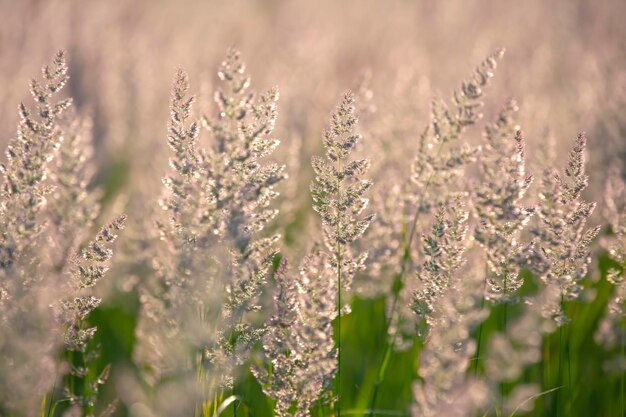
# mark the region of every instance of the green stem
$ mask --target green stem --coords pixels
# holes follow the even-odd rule
[[[86,368],[85,374],[83,378],[83,395],[85,398],[92,395],[91,388],[89,382],[89,374],[90,370],[88,369],[88,365],[85,359],[85,355],[82,351],[80,354],[81,358],[81,366]],[[93,407],[90,402],[87,402],[83,411],[84,417],[88,417],[93,415]]]
[[[507,291],[507,284],[508,272],[505,268],[504,274],[504,278],[503,293],[504,299],[503,324],[503,328],[502,332],[506,335],[507,329],[508,301],[507,296],[508,289]],[[504,382],[501,382],[500,386],[501,396],[501,409],[503,413],[504,411],[505,395],[504,390],[505,392]]]
[[[370,403],[369,412],[369,416],[373,417],[376,404],[377,397],[380,385],[382,381],[387,370],[391,355],[391,350],[396,340],[397,332],[394,332],[392,339],[387,345],[385,351],[382,363],[378,373],[376,381],[374,386],[372,398]],[[397,302],[397,298],[398,297],[394,298],[394,302]]]
[[[373,417],[377,398],[380,386],[384,379],[391,355],[391,350],[395,342],[398,333],[396,328],[391,340],[386,345],[382,360],[373,389],[372,397],[370,402],[368,417]],[[394,293],[394,297],[392,302],[391,313],[386,323],[385,329],[388,329],[392,322],[398,301],[399,295],[399,291]],[[400,279],[401,275],[397,278]]]
[[[70,392],[75,395],[75,381],[76,377],[74,373],[73,369],[72,369],[70,373],[70,378],[69,376],[70,382]],[[72,368],[75,366],[75,362],[74,351],[70,351],[69,353],[70,359],[70,365]]]
[[[507,325],[508,307],[508,303],[505,303],[504,308],[503,318],[504,322],[503,323],[503,330],[505,333],[507,329]]]
[[[550,371],[550,336],[546,336],[543,340],[543,345],[544,350],[543,359],[543,380],[542,391],[546,391],[546,387],[549,386],[551,378]],[[548,401],[543,401],[544,404],[543,409],[545,414],[547,412],[549,404]]]
[[[341,417],[341,408],[340,404],[341,398],[341,307],[341,292],[342,286],[341,277],[341,245],[339,237],[340,233],[340,221],[338,221],[336,226],[337,262],[337,349],[337,372],[336,385],[335,389],[337,394],[337,416]],[[340,206],[341,200],[341,183],[339,179],[337,179],[337,205]],[[342,172],[342,163],[340,159],[338,162],[339,166],[338,172]]]
[[[478,371],[478,367],[480,355],[482,337],[483,323],[480,323],[478,330],[477,341],[477,346],[475,359],[474,366],[474,375],[476,375],[477,377]],[[484,296],[481,302],[481,311],[484,307]]]
[[[478,367],[480,355],[482,337],[483,325],[482,320],[478,329],[477,346],[475,359],[474,366],[474,375],[478,375]],[[484,284],[481,301],[480,309],[483,310],[485,301],[485,293],[487,284],[488,272],[488,267],[486,264],[485,269],[485,277]]]
[[[230,344],[233,351],[233,355],[236,350],[236,345],[238,341],[238,334],[236,339],[234,330],[230,336]],[[238,401],[233,401],[233,417],[237,417],[237,409],[239,405]],[[236,398],[236,382],[233,377],[233,385],[231,391],[231,395]],[[239,325],[242,323],[243,317],[243,313],[238,311],[238,319],[236,320]]]
[[[570,334],[572,329],[570,327],[567,337],[567,355],[568,377],[568,415],[571,414],[573,397],[574,395],[573,391],[571,365],[571,338]]]
[[[559,356],[558,361],[557,380],[557,384],[560,384],[562,377],[562,338],[563,328],[562,324],[559,328]],[[559,412],[559,391],[557,390],[555,394],[556,412],[556,416],[558,417],[560,413]]]
[[[321,400],[318,399],[317,404],[318,402],[318,416],[321,417],[325,417],[325,412],[324,407]]]
[[[503,333],[505,333],[506,335],[507,327],[507,326],[508,304],[509,303],[505,301],[504,307],[503,318]],[[501,398],[501,408],[504,413],[505,394],[504,392],[505,390],[504,381],[500,384]],[[505,293],[506,291],[506,280],[505,282]]]
[[[622,373],[619,380],[620,396],[620,415],[624,416],[625,409],[624,408],[624,379],[626,376],[626,370],[622,369]],[[626,361],[626,321],[622,320],[622,361]]]
[[[50,398],[49,403],[47,408],[46,417],[51,417],[51,412],[53,404],[55,390],[56,390],[57,381],[58,377],[56,373],[55,376],[54,382],[50,396]]]
[[[341,388],[341,246],[339,242],[337,244],[337,261],[338,265],[337,278],[337,315],[338,313],[337,320],[337,343],[338,347],[337,358],[337,384],[336,389],[338,398],[337,399],[337,413],[338,417],[342,416],[341,415],[341,406],[340,408],[341,394],[340,392]]]
[[[563,326],[562,323],[559,327],[559,347],[558,351],[559,359],[558,357],[557,380],[557,386],[561,385],[562,377],[562,359],[563,353],[562,355],[563,345]],[[555,406],[556,408],[554,413],[557,417],[560,415],[559,400],[559,389],[555,393]],[[563,310],[563,304],[564,298],[562,293],[560,302],[561,310]]]

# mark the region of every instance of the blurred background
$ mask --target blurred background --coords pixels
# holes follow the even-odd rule
[[[171,77],[178,66],[188,71],[203,111],[212,111],[212,93],[218,65],[230,45],[240,49],[258,91],[277,85],[281,92],[278,134],[285,152],[296,142],[301,142],[305,151],[319,146],[319,137],[328,115],[343,90],[363,86],[371,91],[371,108],[377,112],[369,133],[382,136],[398,148],[410,147],[411,138],[410,132],[419,132],[428,121],[431,98],[435,93],[447,97],[483,58],[499,46],[507,50],[486,105],[497,109],[509,96],[517,99],[521,108],[520,121],[529,142],[529,157],[532,164],[534,147],[549,136],[569,143],[580,129],[587,131],[594,160],[604,166],[604,158],[623,152],[626,44],[626,4],[620,0],[516,1],[324,1],[142,1],[114,1],[0,0],[2,23],[0,30],[0,141],[13,136],[17,119],[16,104],[27,97],[26,82],[57,49],[67,49],[70,59],[71,84],[68,94],[74,97],[79,111],[93,117],[99,158],[105,168],[125,154],[130,176],[146,174],[146,169],[160,173],[153,177],[157,186],[163,169],[164,137]]]
[[[4,148],[18,121],[17,104],[28,97],[27,81],[59,48],[69,51],[71,81],[66,93],[74,98],[78,113],[92,118],[98,171],[94,185],[103,188],[103,204],[112,211],[126,210],[136,234],[152,225],[135,214],[154,210],[167,164],[166,128],[172,74],[180,67],[187,70],[202,113],[216,112],[212,96],[217,79],[216,70],[230,45],[239,49],[252,77],[253,88],[261,91],[277,85],[281,94],[276,135],[282,142],[277,159],[286,164],[291,179],[282,188],[285,233],[284,252],[298,254],[306,247],[309,226],[316,220],[310,206],[307,187],[310,180],[309,156],[321,148],[321,136],[329,114],[343,91],[352,88],[357,94],[366,144],[364,151],[372,158],[379,188],[385,184],[385,175],[408,177],[419,134],[428,123],[432,96],[448,98],[479,62],[500,46],[507,50],[485,99],[485,114],[491,115],[511,97],[520,105],[519,123],[525,132],[530,173],[549,154],[563,162],[578,131],[586,131],[589,139],[591,198],[601,199],[607,166],[622,162],[626,154],[626,1],[560,0],[405,1],[397,0],[312,1],[246,0],[213,1],[117,0],[0,0],[0,145]],[[138,304],[132,281],[126,274],[115,274],[110,283],[114,294],[93,316],[103,348],[102,363],[113,362],[116,367],[130,366]],[[377,359],[382,344],[367,338],[377,326],[384,327],[383,301],[356,301],[353,314],[347,320],[345,333],[353,336],[346,343],[348,364],[356,382],[371,379],[370,362]],[[412,362],[411,351],[393,358],[397,381],[380,394],[383,406],[401,408],[411,400],[409,381],[415,371],[403,364]],[[263,415],[270,409],[250,376],[245,390],[258,394],[257,415]],[[581,405],[603,398],[596,396],[581,397]],[[479,141],[482,129],[473,129],[469,134]],[[354,387],[351,401],[358,402],[358,387]],[[588,407],[585,416],[618,414],[597,414]]]

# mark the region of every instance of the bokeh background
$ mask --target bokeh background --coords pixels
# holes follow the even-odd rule
[[[428,122],[432,96],[447,97],[484,57],[500,46],[507,50],[485,101],[485,113],[491,113],[512,96],[520,104],[519,122],[525,132],[530,172],[549,154],[563,162],[576,133],[584,129],[589,139],[591,199],[601,200],[608,166],[623,163],[626,150],[626,2],[619,0],[592,0],[372,1],[281,1],[277,0],[179,1],[0,0],[0,146],[16,133],[17,103],[28,96],[27,81],[59,48],[69,51],[71,79],[67,94],[74,97],[77,111],[93,119],[98,174],[93,185],[102,188],[104,208],[131,213],[130,236],[152,227],[147,218],[132,218],[132,213],[148,212],[156,203],[167,164],[166,126],[171,79],[178,66],[187,69],[202,112],[213,113],[212,93],[217,80],[216,69],[230,45],[239,49],[248,65],[254,87],[260,91],[278,85],[281,95],[276,135],[282,142],[277,159],[287,164],[290,179],[281,191],[283,196],[285,239],[281,244],[283,252],[297,257],[307,247],[310,228],[318,226],[308,197],[309,156],[320,149],[322,131],[342,91],[353,88],[359,98],[362,115],[361,131],[372,145],[369,151],[382,188],[386,178],[407,177],[419,134]],[[616,416],[617,378],[603,375],[601,353],[591,336],[611,290],[603,279],[587,284],[598,292],[593,302],[575,308],[576,326],[568,346],[579,387],[565,414],[569,416]],[[384,300],[357,300],[344,325],[346,372],[343,402],[356,409],[366,407],[385,340],[374,336],[384,334]],[[134,286],[142,272],[111,274],[106,301],[92,316],[102,348],[101,363],[114,363],[113,376],[133,370],[134,328],[139,307]],[[415,354],[410,351],[392,357],[391,378],[379,396],[381,408],[403,411],[411,400],[411,380],[415,374]],[[250,399],[249,415],[269,415],[270,406],[250,374],[239,387]],[[533,416],[549,415],[549,398],[540,400]],[[591,266],[596,279],[607,267],[607,260]],[[119,396],[115,383],[108,384],[102,396]],[[122,403],[117,415],[127,415],[127,405]],[[480,128],[469,133],[480,141]]]

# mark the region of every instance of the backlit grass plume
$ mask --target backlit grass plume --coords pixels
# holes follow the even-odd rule
[[[525,170],[524,140],[521,131],[517,130],[511,119],[512,113],[516,111],[515,102],[509,102],[501,112],[496,122],[486,127],[486,143],[481,154],[481,169],[484,177],[474,194],[474,208],[477,214],[478,222],[474,235],[479,244],[484,248],[488,267],[486,279],[487,287],[487,298],[495,302],[513,302],[515,294],[523,284],[520,274],[528,254],[528,249],[521,240],[521,232],[536,209],[524,207],[521,202],[533,179]]]
[[[600,230],[599,226],[587,228],[587,222],[597,204],[583,201],[581,194],[588,184],[588,178],[585,172],[585,159],[586,137],[582,132],[577,138],[569,156],[568,163],[562,174],[546,169],[541,186],[539,206],[537,212],[538,224],[530,229],[536,240],[536,251],[533,266],[537,274],[544,282],[558,286],[563,300],[570,301],[578,298],[582,288],[578,282],[586,276],[588,266],[591,261],[589,247]],[[566,323],[569,319],[563,314],[555,315],[558,324]]]
[[[422,251],[425,256],[425,261],[418,267],[417,277],[418,283],[412,286],[419,288],[414,291],[412,308],[420,320],[425,320],[428,326],[432,328],[436,323],[433,314],[441,301],[441,297],[448,293],[449,283],[465,263],[464,253],[467,247],[466,239],[468,228],[467,222],[469,214],[465,208],[462,201],[465,195],[458,195],[447,207],[441,208],[436,215],[435,220],[430,233],[422,237]],[[420,336],[425,337],[426,335],[420,332]]]
[[[423,217],[427,218],[436,213],[460,192],[464,191],[463,175],[468,165],[476,160],[481,147],[471,146],[463,136],[467,128],[476,124],[482,117],[480,110],[483,105],[484,89],[488,86],[504,50],[498,49],[484,60],[466,80],[461,83],[460,89],[454,92],[450,108],[441,98],[434,99],[431,108],[431,120],[419,138],[417,153],[412,165],[410,179],[405,186],[405,220],[397,228],[395,236],[388,238],[400,240],[392,246],[402,249],[401,256],[395,256],[401,263],[399,273],[392,282],[388,307],[390,340],[399,349],[410,346],[414,331],[413,315],[410,307],[414,304],[412,299],[417,287],[404,277],[414,274],[420,263],[413,261],[421,257],[422,246],[413,247],[414,237],[428,235]]]
[[[353,277],[359,271],[364,269],[367,253],[355,254],[351,246],[366,230],[374,218],[373,214],[361,216],[368,203],[365,193],[370,189],[372,182],[364,177],[369,166],[367,159],[351,160],[350,155],[361,138],[355,131],[357,120],[354,95],[347,91],[331,117],[330,127],[324,133],[325,158],[312,156],[312,166],[316,177],[311,185],[314,210],[318,212],[321,218],[325,245],[329,253],[330,266],[336,274],[336,283],[337,295],[336,299],[338,322],[337,330],[338,362],[337,367],[336,394],[340,397],[341,377],[341,314],[350,311],[349,302],[342,301],[343,296],[349,297]]]
[[[195,97],[190,94],[189,79],[182,69],[175,74],[171,91],[170,116],[167,126],[167,143],[171,151],[168,171],[163,179],[163,191],[159,202],[162,211],[153,216],[159,232],[158,241],[153,241],[149,255],[155,271],[139,286],[142,309],[137,328],[139,338],[134,354],[135,360],[141,365],[142,375],[150,388],[149,394],[142,402],[157,415],[167,415],[173,413],[191,413],[212,403],[220,381],[232,378],[231,374],[209,358],[208,353],[217,342],[216,324],[220,318],[224,284],[221,264],[216,260],[220,255],[220,236],[217,232],[218,217],[208,183],[209,177],[204,169],[203,152],[198,143],[201,132],[201,120],[193,113]],[[167,401],[168,395],[177,395],[177,405]]]
[[[275,296],[276,312],[267,323],[267,330],[263,338],[263,347],[267,361],[268,369],[253,368],[253,372],[268,396],[276,401],[275,414],[280,417],[288,416],[307,417],[311,415],[309,411],[315,402],[328,399],[328,388],[337,368],[337,352],[334,346],[332,322],[336,317],[336,298],[337,294],[335,277],[328,268],[328,260],[323,252],[315,251],[303,261],[299,274],[294,276],[287,274],[285,261],[275,275],[278,288]]]
[[[83,417],[92,415],[98,396],[99,387],[108,380],[110,365],[107,365],[97,376],[92,373],[98,354],[97,350],[88,348],[97,330],[96,326],[90,326],[87,320],[89,314],[100,305],[102,299],[95,296],[90,291],[99,281],[105,277],[113,251],[110,247],[117,237],[117,233],[124,227],[126,216],[122,215],[115,218],[101,229],[93,240],[86,245],[74,258],[68,273],[71,279],[67,286],[67,293],[68,297],[61,301],[57,307],[56,316],[64,331],[64,342],[65,348],[69,353],[70,369],[69,382],[65,385],[63,395],[70,404],[81,410]]]
[[[1,192],[2,203],[0,207],[0,265],[4,274],[14,274],[13,267],[23,253],[31,246],[42,227],[38,214],[45,201],[46,195],[50,190],[43,181],[48,177],[48,162],[53,158],[53,152],[61,140],[59,121],[62,114],[71,104],[70,99],[56,101],[56,95],[68,81],[68,69],[64,52],[57,53],[51,66],[43,66],[43,83],[32,78],[30,85],[30,93],[35,102],[35,108],[30,108],[22,102],[19,106],[20,119],[16,138],[11,141],[6,152],[8,162],[0,167],[5,179]],[[35,277],[21,277],[27,281]]]
[[[598,172],[623,149],[624,118],[617,117],[624,66],[618,43],[611,41],[620,8],[595,4],[583,13],[561,13],[564,25],[536,25],[537,34],[501,38],[512,49],[511,68],[500,68],[501,49],[489,55],[449,94],[435,94],[433,81],[447,83],[455,50],[474,55],[502,28],[501,13],[527,20],[553,10],[489,2],[489,14],[480,6],[399,2],[328,1],[322,9],[289,2],[203,5],[192,12],[170,2],[107,2],[106,6],[52,0],[0,3],[0,46],[0,89],[8,104],[0,107],[0,128],[17,129],[0,167],[0,417],[82,417],[245,417],[414,416],[419,417],[626,416],[626,181],[615,171],[607,184],[601,252],[595,250],[597,190],[586,175]],[[503,75],[502,84],[523,97],[528,132],[561,131],[582,118],[602,144],[588,155],[585,134],[579,135],[572,148],[555,141],[554,152],[535,146],[549,135],[524,136],[517,124],[517,103],[496,97],[502,108],[486,102],[496,71],[524,67]],[[9,108],[20,92],[13,75],[32,66],[31,59],[59,40],[77,54],[70,83],[65,55],[61,51],[30,86],[30,96],[16,113]],[[223,58],[220,43],[232,35],[247,49],[255,75],[254,85],[240,52],[231,48]],[[446,47],[435,31],[452,24],[474,35]],[[328,115],[323,106],[344,82],[353,84],[355,93],[344,92]],[[187,71],[173,70],[171,87],[163,70],[179,62],[200,80],[193,89]],[[575,31],[590,13],[600,23]],[[567,160],[563,170],[552,169],[557,156]],[[567,39],[567,47],[555,54],[552,47]],[[207,63],[217,63],[214,76],[207,76]],[[77,101],[62,98],[68,88]],[[129,213],[106,220],[110,213]]]
[[[170,172],[164,179],[165,189],[161,204],[168,216],[167,221],[158,221],[163,245],[153,258],[156,275],[143,286],[142,302],[145,309],[139,327],[142,340],[136,356],[146,364],[147,376],[153,384],[174,373],[191,384],[192,375],[196,373],[195,394],[185,387],[186,401],[198,396],[204,408],[217,405],[215,394],[222,389],[232,389],[237,365],[243,364],[252,345],[261,337],[263,330],[251,316],[259,309],[259,296],[270,273],[278,235],[267,236],[262,233],[277,211],[268,207],[277,194],[273,186],[284,177],[282,166],[264,161],[274,150],[280,141],[271,137],[277,117],[276,103],[279,93],[274,89],[258,97],[249,89],[249,79],[237,51],[230,51],[219,72],[224,87],[216,93],[217,117],[197,119],[192,114],[193,97],[188,96],[189,83],[187,75],[182,70],[177,73],[172,91],[170,121],[168,125],[168,143],[173,152],[170,161]],[[202,125],[208,130],[210,147],[204,149],[199,146],[198,138],[203,131]]]
[[[349,155],[362,137],[355,131],[357,120],[354,95],[347,91],[331,117],[331,123],[324,135],[325,158],[317,156],[312,156],[312,164],[315,174],[315,179],[311,185],[311,192],[314,203],[313,207],[321,217],[325,244],[329,252],[333,254],[331,264],[337,272],[337,278],[340,284],[338,291],[349,295],[353,277],[358,271],[363,269],[367,254],[353,254],[350,245],[364,233],[374,218],[373,214],[363,216],[362,212],[369,202],[365,195],[372,185],[371,180],[364,178],[370,164],[367,159],[351,160]],[[341,303],[341,296],[337,302]]]
[[[217,92],[215,96],[218,107],[218,117],[214,120],[206,118],[204,120],[215,142],[205,158],[205,168],[210,176],[210,189],[222,216],[219,230],[234,243],[234,268],[242,267],[245,271],[234,271],[233,283],[229,288],[229,297],[226,303],[226,313],[239,314],[256,309],[255,300],[266,279],[268,266],[276,250],[272,248],[279,236],[263,237],[257,236],[276,215],[277,211],[269,207],[270,203],[277,195],[275,185],[284,178],[284,167],[274,163],[265,163],[262,159],[272,154],[280,142],[271,136],[277,119],[276,104],[280,95],[276,89],[271,89],[257,98],[249,88],[250,80],[237,51],[230,51],[219,72],[220,79],[225,83],[225,89]]]
[[[454,92],[452,100],[453,105],[449,107],[442,99],[433,99],[431,122],[420,138],[418,152],[412,168],[412,180],[414,184],[412,203],[415,208],[416,215],[408,227],[414,228],[420,213],[427,213],[435,206],[444,201],[452,190],[450,189],[466,164],[475,161],[480,148],[470,146],[466,143],[459,143],[463,133],[468,127],[477,123],[482,117],[480,110],[483,105],[482,101],[484,90],[493,76],[499,60],[504,53],[504,49],[498,49],[477,67],[473,74],[465,81],[461,85],[460,89]]]
[[[415,382],[413,389],[415,402],[412,407],[412,415],[417,417],[438,416],[442,415],[463,417],[472,415],[474,411],[484,409],[488,402],[488,392],[484,381],[467,375],[471,359],[475,353],[476,344],[470,336],[472,330],[486,317],[486,312],[480,306],[481,275],[470,273],[466,275],[459,273],[452,280],[449,287],[431,314],[432,330],[420,355],[419,375],[421,380]]]
[[[64,52],[58,52],[50,65],[42,67],[42,82],[32,79],[30,83],[30,92],[35,104],[32,108],[22,102],[19,106],[19,121],[16,138],[10,140],[6,151],[7,161],[0,167],[3,175],[3,183],[0,192],[0,404],[0,413],[4,414],[10,411],[32,415],[46,391],[52,387],[58,365],[54,358],[56,349],[61,342],[49,306],[58,299],[58,289],[54,281],[55,275],[44,270],[41,248],[46,247],[41,236],[46,224],[46,202],[51,190],[50,184],[46,182],[50,171],[50,163],[63,135],[60,121],[63,113],[71,104],[71,99],[57,99],[60,91],[68,81],[66,58]]]
[[[138,342],[134,353],[135,361],[141,365],[142,376],[153,391],[144,404],[158,414],[173,413],[174,406],[162,400],[169,395],[178,395],[178,403],[175,408],[180,412],[192,412],[197,407],[210,404],[222,378],[231,380],[231,374],[210,359],[208,353],[218,340],[215,324],[220,317],[224,283],[221,266],[216,258],[220,255],[220,236],[217,232],[218,216],[209,186],[209,176],[204,168],[203,150],[197,145],[201,129],[201,120],[193,114],[194,96],[189,95],[189,78],[183,70],[178,70],[174,76],[170,102],[170,116],[167,126],[167,142],[171,150],[168,172],[164,178],[162,196],[159,202],[162,212],[153,216],[159,235],[149,254],[154,271],[139,287],[142,311],[137,324]]]
[[[262,335],[262,330],[251,323],[249,315],[260,309],[259,296],[269,276],[273,259],[277,251],[276,244],[280,236],[276,234],[269,235],[263,232],[278,212],[269,205],[278,196],[275,185],[286,177],[283,166],[266,160],[275,150],[281,141],[272,137],[278,115],[277,111],[278,91],[275,87],[258,96],[250,88],[250,79],[238,51],[230,50],[218,73],[223,86],[215,94],[217,117],[203,117],[203,123],[212,137],[212,145],[203,156],[203,168],[207,176],[207,189],[215,205],[217,223],[215,229],[224,244],[229,261],[224,266],[226,277],[226,292],[222,314],[223,324],[228,323],[220,333],[219,340],[220,350],[213,352],[217,361],[222,354],[239,365],[243,363],[251,346]]]
[[[52,229],[49,233],[52,249],[50,255],[53,268],[58,271],[62,269],[72,252],[81,241],[97,216],[100,212],[100,205],[97,199],[100,195],[99,190],[90,190],[90,185],[95,175],[94,149],[92,143],[92,122],[87,118],[81,118],[75,115],[63,126],[64,132],[61,145],[56,153],[50,168],[50,176],[54,185],[54,189],[48,201],[48,213]]]

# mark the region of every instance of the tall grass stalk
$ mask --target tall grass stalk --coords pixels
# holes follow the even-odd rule
[[[372,185],[372,181],[364,177],[371,165],[368,159],[351,160],[350,155],[362,138],[355,130],[358,120],[356,111],[354,94],[348,90],[344,95],[336,109],[332,114],[330,124],[324,134],[325,158],[313,155],[311,162],[316,175],[311,187],[314,210],[320,213],[325,246],[330,255],[332,268],[336,268],[337,286],[336,294],[337,300],[337,371],[335,379],[335,394],[340,395],[341,386],[341,313],[350,311],[350,304],[342,305],[342,286],[348,296],[354,275],[365,268],[366,252],[356,254],[351,245],[359,239],[368,228],[375,216],[372,214],[361,216],[362,211],[366,208],[369,200],[365,195]],[[340,396],[334,402],[337,407],[337,415],[341,414]]]
[[[624,413],[626,410],[624,407],[624,379],[626,379],[626,372],[623,368],[619,379],[620,399],[619,406],[620,410],[620,414],[624,416]],[[626,359],[626,321],[622,320],[622,360],[625,361]],[[623,302],[626,303],[626,301]]]
[[[507,331],[508,301],[505,300],[503,311],[503,326],[502,331],[505,335]],[[505,383],[501,382],[500,386],[501,396],[501,407],[503,414],[505,407]],[[507,292],[507,275],[508,275],[507,271],[504,271],[504,283],[503,292],[506,296]]]
[[[559,340],[557,378],[557,386],[563,386],[563,355],[565,354],[567,358],[567,370],[568,374],[567,389],[568,396],[567,401],[568,409],[568,413],[571,412],[572,404],[572,388],[571,371],[570,336],[564,329],[565,324],[559,327]],[[553,406],[557,408],[553,411],[557,417],[560,415],[561,406],[559,408],[559,393],[558,389],[555,393],[555,400]],[[561,301],[561,308],[563,308],[563,301]],[[564,332],[566,332],[565,337],[565,342],[564,339]]]
[[[478,368],[481,348],[483,327],[483,323],[481,322],[478,328],[477,343],[476,353],[474,365],[474,375],[477,376],[478,374]],[[488,266],[489,265],[485,264],[485,276],[483,290],[481,300],[480,309],[482,310],[484,308],[485,300],[485,293],[487,286],[487,282]]]
[[[337,368],[336,389],[335,387],[337,398],[337,415],[341,417],[341,407],[340,403],[341,399],[341,308],[341,291],[342,287],[341,280],[341,245],[338,240],[337,245],[337,251],[336,255],[337,259]],[[340,191],[340,181],[337,181],[338,198],[340,198],[339,189]],[[339,233],[339,224],[337,224],[337,233]],[[341,169],[341,163],[340,165],[340,171]]]
[[[572,382],[571,359],[571,329],[572,328],[568,327],[569,331],[567,337],[567,355],[568,377],[568,415],[570,414],[573,406],[574,394]]]
[[[558,357],[557,379],[557,384],[561,382],[562,378],[562,349],[563,329],[562,325],[559,329],[559,348],[558,352],[559,358]],[[555,396],[555,404],[554,402],[555,410],[555,414],[557,417],[560,415],[559,398],[559,391],[556,391]]]
[[[420,191],[416,204],[417,206],[411,222],[411,227],[408,239],[403,244],[404,249],[403,253],[401,270],[393,284],[393,298],[389,316],[385,328],[388,329],[394,321],[394,317],[400,313],[397,309],[401,289],[403,285],[404,276],[412,261],[410,251],[419,221],[421,211],[420,207],[422,203],[423,197],[428,190],[434,176],[434,170],[429,176],[424,187]],[[369,416],[373,417],[378,393],[380,386],[384,380],[389,363],[393,347],[397,338],[400,326],[397,325],[391,338],[387,343],[374,385],[372,396],[369,409]],[[437,157],[441,154],[444,144],[442,141],[439,145],[436,153]],[[398,325],[401,318],[397,317]]]

